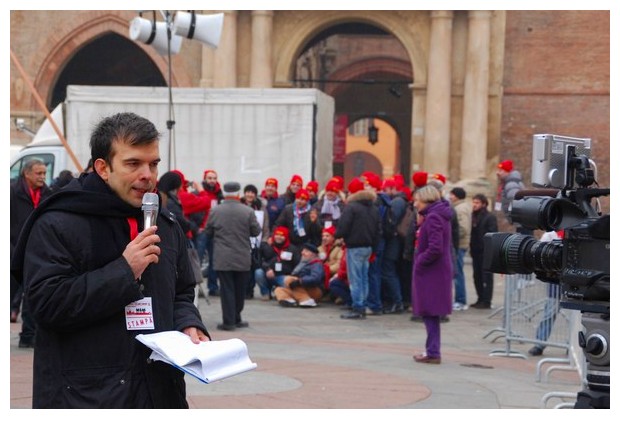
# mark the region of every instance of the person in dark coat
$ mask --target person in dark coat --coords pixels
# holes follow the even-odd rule
[[[220,299],[223,322],[217,325],[217,329],[229,331],[250,326],[247,322],[242,320],[241,314],[244,308],[245,296],[251,268],[251,249],[250,238],[258,236],[262,231],[253,209],[240,202],[240,184],[236,182],[226,182],[223,187],[224,201],[211,209],[205,230],[208,237],[213,240],[213,264],[220,283]]]
[[[484,253],[484,236],[486,233],[497,232],[498,228],[497,220],[494,214],[488,211],[488,200],[486,196],[482,194],[476,194],[472,199],[472,224],[470,240],[470,252],[472,259],[473,276],[475,288],[477,296],[477,301],[471,307],[479,309],[490,309],[493,295],[493,273],[483,269]]]
[[[299,262],[301,255],[301,249],[290,243],[288,227],[280,226],[275,228],[270,238],[267,242],[263,241],[260,245],[260,254],[261,266],[255,270],[255,278],[260,290],[262,300],[266,301],[270,300],[273,287],[284,285],[284,279],[286,275],[290,275]]]
[[[42,160],[35,158],[26,162],[16,182],[10,186],[10,256],[13,257],[15,247],[19,236],[28,217],[40,203],[52,194],[52,190],[45,184],[47,168]],[[11,322],[16,323],[21,309],[22,311],[22,327],[18,347],[23,348],[33,348],[35,343],[36,326],[29,309],[28,303],[23,300],[23,285],[10,275],[10,298]]]
[[[325,274],[322,260],[319,256],[318,248],[314,244],[307,242],[302,245],[301,260],[289,275],[284,278],[284,285],[275,287],[274,294],[279,304],[285,307],[294,307],[311,308],[317,306],[317,301],[322,297],[324,289],[324,278]]]
[[[132,113],[120,113],[103,119],[92,132],[90,143],[95,172],[82,176],[42,202],[29,219],[19,240],[12,263],[12,273],[24,281],[24,293],[38,326],[37,339],[34,353],[33,408],[188,408],[183,372],[165,363],[149,359],[151,350],[135,339],[136,335],[175,330],[188,335],[194,343],[210,340],[197,308],[193,305],[195,281],[186,246],[187,240],[173,216],[161,205],[156,225],[143,230],[142,200],[144,193],[154,191],[159,160],[159,133],[150,121]]]
[[[311,207],[309,203],[309,193],[304,188],[297,192],[296,198],[294,202],[286,206],[276,221],[276,226],[285,226],[289,230],[291,243],[300,246],[304,243],[309,242],[318,247],[321,243],[322,239],[322,224],[317,210]]]
[[[265,204],[269,219],[270,235],[275,228],[275,224],[280,214],[286,205],[283,198],[278,195],[278,179],[271,177],[266,179],[264,188],[259,195],[265,200]]]
[[[343,238],[346,248],[347,270],[352,302],[351,310],[339,316],[344,319],[365,319],[369,286],[369,259],[379,243],[382,232],[379,210],[374,202],[377,197],[375,191],[364,189],[364,184],[357,178],[353,178],[348,186],[349,195],[335,234],[336,239]]]
[[[442,198],[436,187],[430,185],[417,190],[414,197],[414,203],[418,212],[418,219],[419,231],[414,259],[413,276],[413,309],[414,315],[421,316],[427,330],[426,352],[414,356],[415,362],[441,364],[441,357],[440,318],[451,313],[452,307],[452,278],[451,223],[452,211],[449,202]]]
[[[192,239],[192,231],[198,230],[198,226],[184,215],[182,203],[180,201],[178,195],[183,186],[183,180],[176,172],[170,171],[163,174],[159,179],[157,187],[161,195],[163,204],[175,217],[188,239]]]

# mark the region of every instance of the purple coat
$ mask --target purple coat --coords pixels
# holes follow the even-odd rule
[[[412,293],[413,299],[413,314],[421,316],[442,316],[452,313],[452,289],[453,279],[451,231],[451,223],[452,212],[449,202],[443,199],[429,205],[419,213],[426,217],[420,227],[414,261]]]

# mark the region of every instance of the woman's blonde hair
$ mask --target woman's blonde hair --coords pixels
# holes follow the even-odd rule
[[[437,201],[441,199],[441,195],[439,191],[436,187],[431,185],[428,185],[423,187],[416,190],[415,194],[419,199],[421,201],[427,203],[432,203]]]

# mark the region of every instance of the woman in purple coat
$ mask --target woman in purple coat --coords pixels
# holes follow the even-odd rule
[[[414,204],[418,212],[418,223],[419,227],[413,269],[413,309],[414,315],[421,316],[427,330],[426,352],[413,356],[416,362],[435,364],[441,363],[440,342],[440,318],[451,313],[452,307],[452,285],[451,222],[452,212],[449,202],[442,198],[438,190],[433,186],[426,186],[416,191],[414,198]]]

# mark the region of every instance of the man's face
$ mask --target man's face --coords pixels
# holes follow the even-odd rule
[[[268,184],[266,185],[265,186],[265,193],[267,196],[271,196],[274,195],[277,190],[277,188],[272,184]]]
[[[472,210],[475,212],[479,211],[484,205],[481,200],[477,199],[472,199]]]
[[[283,244],[286,240],[285,236],[282,234],[276,233],[273,238],[275,243],[279,244]]]
[[[305,208],[308,202],[307,198],[305,196],[301,196],[298,198],[296,198],[297,207],[300,208]]]
[[[459,200],[458,199],[454,194],[450,192],[448,195],[448,197],[450,201],[450,202],[454,204],[454,203]]]
[[[310,250],[303,248],[301,251],[301,259],[304,261],[308,261],[314,259],[316,256],[316,254]]]
[[[325,198],[331,201],[334,201],[336,198],[338,194],[335,192],[330,190],[325,192]]]
[[[252,203],[256,198],[256,194],[250,191],[246,191],[244,194],[245,199],[246,203]]]
[[[322,234],[322,243],[325,247],[325,245],[331,245],[334,241],[334,236],[326,232]]]
[[[292,182],[289,187],[292,193],[295,194],[301,189],[301,184],[298,182]]]
[[[115,141],[112,146],[112,153],[111,164],[100,158],[95,161],[95,168],[97,172],[116,194],[121,199],[136,208],[141,207],[144,193],[153,191],[157,182],[158,172],[158,165],[160,161],[158,141],[141,145],[131,145]]]
[[[212,187],[216,185],[217,181],[217,174],[213,173],[214,172],[209,172],[205,178],[206,183],[210,186]]]
[[[45,185],[46,171],[46,166],[42,164],[37,164],[30,170],[24,172],[24,177],[28,185],[32,189],[39,189]]]
[[[501,180],[502,180],[509,174],[504,169],[500,168],[498,168],[496,172],[497,177]]]

